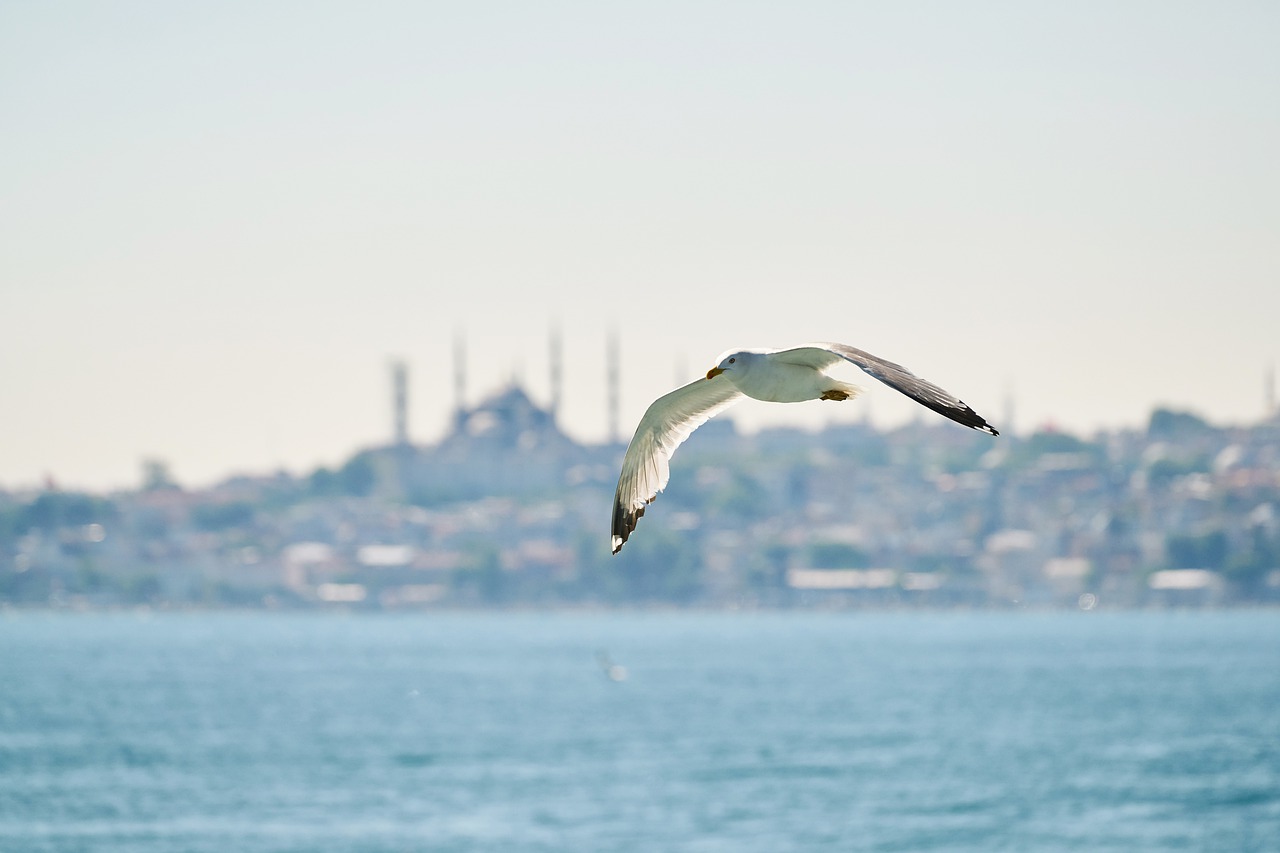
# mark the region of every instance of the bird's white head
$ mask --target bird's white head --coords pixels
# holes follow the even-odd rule
[[[726,372],[743,369],[752,354],[744,351],[728,351],[719,358],[717,365],[707,372],[706,378],[711,379]]]

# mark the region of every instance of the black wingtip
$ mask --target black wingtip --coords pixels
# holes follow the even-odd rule
[[[970,408],[966,406],[964,413],[966,419],[958,421],[977,430],[996,437],[1000,434],[998,430]]]
[[[644,516],[647,505],[656,499],[656,494],[648,499],[645,505],[630,511],[620,502],[615,504],[613,520],[611,531],[612,554],[617,555],[634,530],[640,518]]]
[[[929,401],[921,401],[927,407],[960,424],[993,436],[999,436],[999,431],[988,423],[984,418],[967,405],[961,402],[959,407],[950,407],[942,405],[936,405]]]

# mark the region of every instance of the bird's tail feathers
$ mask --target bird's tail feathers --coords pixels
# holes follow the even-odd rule
[[[863,391],[863,387],[835,380],[836,388],[839,390],[848,394],[848,399],[852,399],[859,396]]]

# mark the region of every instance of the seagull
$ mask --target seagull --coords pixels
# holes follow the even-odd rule
[[[612,552],[617,555],[647,508],[669,482],[669,462],[676,449],[696,428],[744,396],[768,402],[786,403],[813,400],[844,401],[855,397],[862,389],[827,375],[826,370],[844,360],[928,408],[967,427],[995,436],[1000,433],[966,404],[947,391],[913,374],[910,369],[841,343],[821,342],[788,349],[745,349],[726,352],[706,375],[655,400],[644,413],[625,454],[615,497],[612,525]]]

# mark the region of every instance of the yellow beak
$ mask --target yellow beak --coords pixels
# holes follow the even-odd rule
[[[718,367],[714,367],[707,372],[706,377],[709,380],[725,372],[724,370]]]

